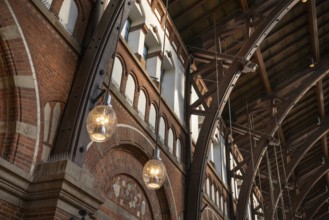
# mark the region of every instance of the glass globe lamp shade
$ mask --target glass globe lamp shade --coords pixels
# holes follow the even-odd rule
[[[104,142],[108,140],[114,133],[116,131],[117,123],[117,118],[113,108],[107,105],[98,105],[91,111],[90,111],[88,115],[86,124],[87,130],[91,139],[96,142]]]
[[[158,159],[150,159],[145,165],[143,169],[143,178],[144,182],[147,187],[147,188],[155,190],[155,189],[159,189],[163,184],[165,180],[166,176],[166,169],[162,161]]]

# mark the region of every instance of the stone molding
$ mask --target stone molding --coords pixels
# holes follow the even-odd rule
[[[46,163],[39,164],[34,175],[30,175],[5,160],[0,158],[0,199],[8,202],[24,210],[47,207],[54,207],[59,208],[70,214],[73,216],[79,216],[78,211],[84,209],[90,213],[95,213],[98,209],[100,205],[104,203],[104,199],[92,188],[94,185],[94,181],[92,175],[84,168],[82,168],[75,164],[70,160],[64,157],[55,159]]]

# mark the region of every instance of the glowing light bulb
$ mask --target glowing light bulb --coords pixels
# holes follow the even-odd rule
[[[163,184],[166,178],[166,169],[163,163],[160,159],[150,159],[145,165],[143,169],[143,179],[146,186],[150,189],[159,189]]]
[[[117,119],[116,115],[114,111],[111,106],[105,105],[100,105],[95,107],[92,111],[90,111],[88,115],[86,124],[87,130],[91,139],[96,142],[104,142],[108,140],[114,133],[116,131],[117,123]]]

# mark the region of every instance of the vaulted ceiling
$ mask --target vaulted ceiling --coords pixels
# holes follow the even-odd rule
[[[328,214],[329,155],[328,151],[329,111],[329,1],[319,0],[297,1],[257,0],[169,0],[169,13],[192,56],[195,71],[191,82],[199,97],[191,106],[191,112],[205,117],[214,102],[219,103],[222,109],[219,113],[228,126],[232,126],[234,142],[245,159],[239,166],[243,173],[244,186],[241,187],[241,193],[250,193],[249,188],[261,190],[266,219],[290,219],[294,218],[313,219],[329,219]],[[208,90],[206,93],[199,91],[194,78],[202,78]],[[235,71],[236,80],[227,80],[226,76]],[[248,63],[249,57],[251,62],[259,66],[254,72]],[[245,206],[238,203],[238,212],[245,212]],[[247,47],[252,51],[250,55],[242,56]],[[225,98],[229,100],[230,106],[224,101],[216,99]],[[230,84],[227,90],[219,86]],[[239,198],[240,203],[248,200]],[[284,2],[292,2],[291,6]],[[256,35],[260,37],[253,41]],[[236,66],[236,70],[231,66]]]

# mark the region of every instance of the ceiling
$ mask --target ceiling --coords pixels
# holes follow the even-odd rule
[[[309,219],[327,219],[329,207],[328,199],[329,169],[328,146],[329,116],[329,79],[328,75],[329,35],[329,1],[319,0],[309,0],[305,3],[299,1],[276,25],[257,48],[250,60],[258,65],[258,69],[254,72],[242,73],[230,94],[230,110],[226,104],[222,116],[228,127],[232,125],[234,142],[246,160],[253,160],[253,152],[261,143],[262,138],[272,141],[262,158],[254,182],[258,189],[262,191],[264,210],[273,208],[275,219]],[[169,0],[169,12],[181,36],[192,56],[196,73],[194,77],[203,79],[207,88],[214,88],[214,82],[222,78],[215,74],[226,75],[233,62],[241,65],[241,70],[247,62],[238,56],[240,50],[250,37],[262,24],[281,2],[277,0]],[[217,98],[214,94],[207,96],[200,91],[199,102],[190,107],[198,109],[200,105],[209,105]],[[276,189],[282,190],[282,197],[275,197]],[[220,65],[216,68],[216,57]],[[316,65],[310,68],[311,63]]]

